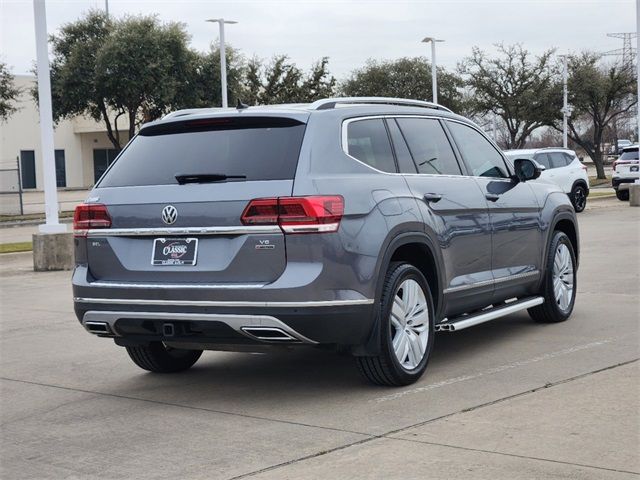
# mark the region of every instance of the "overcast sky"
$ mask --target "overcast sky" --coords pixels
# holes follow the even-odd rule
[[[110,13],[115,16],[126,14],[157,14],[162,20],[183,22],[191,37],[192,46],[205,51],[218,35],[217,26],[203,22],[205,18],[222,17],[238,21],[237,25],[226,26],[227,41],[247,55],[268,58],[276,54],[286,54],[305,69],[322,56],[329,56],[331,73],[341,79],[353,69],[362,66],[368,58],[387,59],[427,54],[428,45],[419,43],[424,36],[436,36],[447,41],[438,45],[438,63],[452,69],[475,45],[490,51],[495,43],[521,43],[536,54],[554,46],[559,52],[588,50],[605,51],[622,48],[622,40],[606,37],[607,32],[635,32],[635,0],[456,0],[340,1],[336,0],[260,1],[252,0],[220,1],[166,0],[140,1],[109,0]],[[1,33],[0,56],[17,74],[29,72],[35,59],[32,0],[0,0]],[[90,8],[104,8],[104,0],[47,0],[48,31],[53,34],[62,24],[73,21]]]

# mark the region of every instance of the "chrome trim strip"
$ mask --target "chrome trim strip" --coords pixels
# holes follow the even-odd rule
[[[435,326],[435,331],[458,331],[482,323],[539,305],[544,303],[544,297],[533,297],[504,306],[491,309],[483,313],[474,315],[467,319],[456,320],[455,318],[451,320],[445,320]]]
[[[314,233],[333,232],[337,231],[339,227],[339,223],[332,223],[328,224],[306,225],[283,225],[282,230],[287,233]]]
[[[74,297],[74,302],[83,303],[134,305],[186,306],[221,307],[254,307],[269,308],[286,307],[293,308],[316,307],[368,305],[375,303],[373,299],[341,300],[319,301],[295,302],[270,302],[248,301],[233,301],[169,300],[145,299],[125,299]]]
[[[243,331],[243,327],[267,327],[280,329],[298,341],[309,344],[318,343],[302,335],[275,317],[262,315],[204,314],[182,313],[154,312],[103,311],[88,311],[83,315],[82,323],[85,328],[87,323],[106,323],[110,328],[112,336],[119,336],[114,326],[117,320],[121,318],[175,321],[201,321],[222,322],[243,335],[253,339],[258,338]],[[282,343],[282,340],[277,341],[269,343]]]
[[[119,282],[98,281],[89,283],[88,287],[110,288],[145,289],[167,289],[171,290],[190,289],[246,289],[255,289],[264,287],[267,283],[245,284],[174,284],[152,283],[131,283]]]
[[[163,236],[186,235],[232,235],[255,234],[267,234],[282,233],[280,227],[276,225],[270,226],[252,225],[250,226],[224,226],[202,227],[168,228],[129,228],[107,229],[90,229],[85,231],[88,237],[125,236]]]
[[[526,272],[503,277],[496,279],[487,280],[448,288],[443,291],[444,294],[452,293],[465,290],[482,287],[483,286],[494,285],[506,282],[518,280],[531,277],[538,277],[540,274],[539,269],[534,271]]]
[[[472,128],[482,135],[494,148],[501,156],[506,165],[508,162],[507,158],[501,151],[493,141],[474,123],[470,124],[456,119],[434,115],[388,114],[372,115],[348,118],[343,120],[341,128],[341,144],[343,152],[350,158],[378,173],[389,175],[416,176],[423,177],[439,177],[446,176],[487,179],[511,182],[512,178],[496,177],[482,177],[470,175],[455,175],[433,174],[387,172],[379,170],[352,156],[348,152],[348,125],[353,122],[357,121],[382,118],[382,119],[395,118],[418,118],[433,119],[458,123]]]

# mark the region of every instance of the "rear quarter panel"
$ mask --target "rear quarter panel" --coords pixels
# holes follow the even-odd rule
[[[345,212],[338,232],[333,235],[287,235],[287,262],[309,259],[324,266],[317,288],[338,288],[355,289],[367,298],[375,298],[380,262],[389,239],[408,232],[423,233],[422,219],[415,199],[411,194],[402,175],[380,173],[344,154],[341,144],[341,132],[342,118],[334,112],[319,112],[309,118],[293,189],[293,195],[343,195],[345,202]]]

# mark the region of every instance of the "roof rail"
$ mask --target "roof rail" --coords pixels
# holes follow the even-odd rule
[[[313,110],[318,110],[333,109],[339,104],[375,104],[392,105],[409,106],[436,109],[453,113],[450,109],[438,104],[430,102],[418,100],[386,97],[337,97],[335,98],[328,98],[319,100],[312,103],[309,108]]]

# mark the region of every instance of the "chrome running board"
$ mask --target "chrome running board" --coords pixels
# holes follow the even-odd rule
[[[440,323],[435,325],[435,331],[456,331],[480,324],[523,310],[539,305],[544,304],[544,297],[531,297],[515,301],[499,306],[484,310],[478,313],[464,315],[451,319],[445,319]]]

